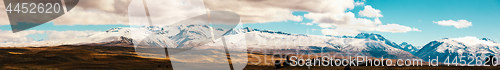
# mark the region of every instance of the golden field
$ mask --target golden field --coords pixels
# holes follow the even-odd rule
[[[168,70],[172,69],[171,63],[169,58],[147,58],[138,56],[135,52],[134,47],[108,46],[75,46],[65,45],[67,46],[45,47],[4,47],[0,48],[0,60],[1,70],[31,70],[35,69],[48,70],[64,70],[87,69],[105,69],[128,70]],[[413,66],[401,66],[403,67],[395,66],[353,66],[349,68],[356,70],[366,70],[370,69],[379,70],[386,70],[401,69],[406,70],[423,69],[452,70],[472,69],[485,70],[496,70],[500,69],[500,66],[488,67],[471,67],[449,66],[429,67],[424,62],[424,66],[419,67]],[[263,69],[267,70],[272,69],[276,69],[274,66],[274,60],[284,60],[284,58],[280,58],[280,56],[275,56],[267,54],[250,53],[248,56],[248,61],[247,66],[243,69],[252,70],[259,70]],[[290,67],[278,68],[281,70],[301,70],[305,69],[320,70],[342,70],[345,68],[342,66],[316,66],[308,67],[304,66],[300,67],[296,66],[297,67]],[[259,61],[258,57],[262,60],[266,59],[260,63],[255,63]],[[317,56],[310,56],[313,57],[319,57]]]

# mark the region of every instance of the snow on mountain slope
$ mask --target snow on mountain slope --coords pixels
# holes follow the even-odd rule
[[[413,46],[413,45],[406,42],[404,42],[400,44],[401,48],[400,49],[410,52],[410,53],[415,54],[419,49]]]
[[[355,36],[337,36],[325,35],[328,37],[346,38],[351,38],[364,39],[376,41],[384,43],[392,47],[396,48],[409,52],[413,54],[417,52],[420,48],[417,48],[412,45],[405,42],[402,42],[404,43],[398,45],[396,42],[393,42],[383,37],[382,35],[378,34],[370,33],[372,34],[368,33],[361,33]]]
[[[138,43],[143,42],[147,45],[152,46],[173,47],[177,47],[179,45],[184,45],[188,44],[193,41],[211,39],[208,34],[212,33],[208,33],[211,27],[207,25],[200,25],[194,24],[192,25],[167,26],[159,27],[161,26],[146,26],[138,28],[125,28],[121,27],[108,29],[107,31],[103,32],[97,32],[93,34],[87,36],[56,40],[46,40],[34,42],[24,43],[0,43],[1,47],[33,47],[50,46],[67,45],[77,45],[93,43],[98,43],[116,41],[120,41],[121,37],[125,37],[134,39],[134,43]],[[213,30],[214,33],[220,33],[228,30],[222,29],[217,29],[219,28]],[[143,38],[147,36],[149,38]]]
[[[213,46],[219,46],[222,42],[220,38],[214,38],[210,32],[212,31],[216,34],[225,34],[226,41],[231,42],[227,44],[229,48],[238,48],[241,46],[247,46],[248,48],[271,49],[290,49],[311,50],[316,51],[322,49],[327,52],[354,53],[364,54],[365,55],[374,57],[397,58],[418,58],[403,50],[392,47],[398,44],[396,44],[387,40],[378,34],[360,34],[353,38],[343,38],[320,36],[312,35],[292,34],[278,31],[262,30],[254,29],[250,28],[224,29],[217,28],[213,29],[208,25],[199,25],[194,24],[190,25],[166,26],[162,27],[156,26],[151,26],[136,28],[113,28],[106,31],[83,37],[72,39],[45,41],[38,42],[38,46],[70,45],[76,45],[90,43],[95,43],[116,41],[120,41],[124,37],[133,39],[134,45],[145,46],[155,46],[173,48],[192,48],[196,46],[201,46],[205,49],[218,48]],[[232,30],[227,33],[226,34],[227,30]]]
[[[260,30],[256,29],[252,29],[247,27],[247,28],[234,29],[233,31],[229,32],[229,34],[245,34],[246,38],[242,38],[228,37],[232,35],[228,35],[227,39],[247,39],[245,40],[247,47],[251,48],[268,49],[295,49],[310,50],[318,52],[321,52],[321,48],[323,52],[328,52],[351,53],[356,53],[363,54],[369,56],[375,57],[396,58],[418,58],[403,50],[398,49],[386,44],[382,42],[369,39],[347,38],[342,38],[322,36],[311,35],[293,34],[286,33],[278,31]],[[236,43],[230,43],[230,45],[237,45],[237,41]],[[216,40],[216,44],[220,42],[220,40]],[[381,35],[380,38],[384,38]],[[375,33],[371,35],[376,35]],[[231,47],[237,47],[233,46]]]
[[[490,40],[486,38],[480,39],[475,37],[471,37],[467,36],[468,37],[454,38],[445,38],[440,40],[434,41],[431,42],[426,45],[415,54],[416,55],[425,60],[429,59],[429,55],[432,58],[436,58],[437,55],[440,59],[440,61],[444,61],[447,56],[453,57],[458,56],[480,56],[484,57],[486,56],[493,55],[500,52],[500,50],[498,46],[500,46],[500,44],[497,43]]]
[[[105,42],[116,41],[121,40],[121,36],[123,36],[123,34],[121,33],[115,33],[97,32],[93,33],[95,34],[91,34],[87,36],[77,37],[72,37],[63,39],[53,40],[45,40],[29,42],[12,42],[0,43],[0,47],[34,47],[51,46],[68,45],[75,45],[91,43],[96,43]]]
[[[381,35],[379,34],[370,33],[372,34],[365,33],[361,33],[359,34],[353,38],[363,39],[367,39],[377,41],[382,42],[386,44],[395,48],[402,49],[404,49],[396,43],[389,40],[388,40]]]

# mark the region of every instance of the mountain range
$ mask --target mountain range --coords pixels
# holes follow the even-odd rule
[[[444,62],[448,56],[452,59],[459,56],[466,56],[463,58],[469,58],[470,56],[475,56],[473,57],[481,56],[481,60],[484,60],[487,56],[499,54],[500,50],[499,48],[500,44],[487,38],[481,38],[481,39],[474,37],[462,37],[460,38],[444,38],[440,40],[432,41],[426,45],[416,53],[415,54],[415,55],[420,57],[425,60],[430,59],[435,59],[437,55],[438,58],[439,56],[439,62]],[[466,59],[469,61],[473,60],[472,57],[471,58],[471,59]]]
[[[383,37],[382,35],[378,34],[370,33],[372,34],[366,33],[361,33],[355,36],[337,36],[325,35],[328,37],[346,38],[350,38],[365,39],[369,40],[378,41],[386,44],[395,48],[396,48],[409,52],[413,54],[417,52],[419,49],[413,46],[413,45],[406,42],[404,42],[398,45],[396,42],[393,42]]]
[[[444,56],[451,55],[458,53],[457,55],[476,55],[480,54],[491,55],[500,52],[498,48],[499,44],[487,38],[478,39],[474,37],[454,38],[447,38],[430,42],[421,48],[418,48],[409,43],[405,42],[398,44],[385,38],[381,34],[367,33],[361,33],[355,36],[333,36],[329,35],[323,36],[314,35],[294,34],[278,31],[253,29],[248,27],[231,29],[213,28],[208,25],[191,24],[189,25],[165,26],[146,26],[138,28],[112,28],[104,32],[96,33],[88,36],[71,39],[59,40],[50,40],[27,44],[0,44],[3,46],[46,46],[69,45],[90,45],[113,46],[157,46],[167,48],[195,48],[197,47],[203,49],[220,48],[222,42],[221,38],[213,35],[223,35],[227,43],[229,48],[237,48],[244,49],[248,48],[257,49],[294,49],[311,51],[316,52],[352,53],[355,53],[378,58],[382,57],[395,59],[404,58],[415,58],[430,59],[425,56]]]

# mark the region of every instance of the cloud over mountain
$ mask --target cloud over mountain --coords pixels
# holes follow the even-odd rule
[[[5,46],[16,44],[26,45],[33,44],[41,40],[36,40],[32,37],[39,37],[44,40],[41,41],[47,41],[51,40],[59,42],[66,42],[60,40],[68,40],[80,37],[84,37],[98,33],[95,31],[60,31],[42,30],[30,30],[22,31],[17,33],[13,33],[10,31],[4,31],[0,30],[0,43],[2,43],[4,47]],[[44,34],[47,36],[35,36],[37,35],[42,35]],[[34,35],[34,36],[30,36],[30,35]]]
[[[203,0],[159,0],[161,1],[153,0],[146,0],[150,14],[153,22],[165,24],[169,24],[181,21],[182,20],[200,15],[210,13],[206,11],[228,11],[237,13],[240,17],[242,23],[262,23],[288,21],[301,21],[305,18],[313,20],[305,23],[312,23],[307,25],[317,24],[323,28],[322,30],[323,34],[332,35],[352,35],[360,32],[375,31],[400,33],[412,31],[420,31],[415,28],[408,29],[401,25],[392,29],[376,29],[379,27],[383,26],[383,21],[380,21],[379,17],[383,17],[380,10],[376,9],[369,5],[364,5],[364,1],[344,0]],[[131,25],[128,23],[136,23],[134,22],[129,22],[130,18],[135,18],[144,14],[135,14],[130,12],[138,12],[145,11],[141,9],[137,10],[130,10],[130,8],[135,9],[143,7],[142,4],[131,4],[132,0],[112,0],[98,1],[80,0],[80,2],[73,10],[58,18],[52,21],[56,25],[105,25],[112,24]],[[362,5],[366,8],[358,13],[362,16],[370,17],[368,18],[355,17],[355,13],[347,11]],[[302,16],[291,14],[295,11],[299,11],[310,12]],[[8,25],[6,21],[2,21],[0,25]],[[0,20],[6,20],[8,18],[1,16]],[[384,26],[391,26],[389,24]],[[331,32],[325,32],[327,31],[333,31]]]
[[[452,20],[443,20],[441,21],[433,21],[433,23],[435,23],[439,25],[446,26],[454,26],[456,28],[460,28],[458,29],[462,28],[465,28],[473,25],[472,24],[472,23],[466,20],[456,20],[458,21]]]
[[[416,31],[422,31],[416,28],[413,28],[397,24],[388,24],[386,25],[379,25],[376,30],[376,31],[385,32],[399,33],[401,32]]]
[[[368,5],[364,7],[364,10],[362,10],[358,13],[362,16],[369,17],[383,17],[383,16],[380,12],[382,11],[373,8],[372,6]]]

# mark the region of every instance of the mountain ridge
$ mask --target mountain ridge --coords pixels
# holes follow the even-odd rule
[[[231,29],[227,29],[213,28],[208,25],[200,25],[194,24],[192,25],[164,26],[147,26],[136,28],[126,28],[122,27],[118,28],[112,28],[104,32],[98,33],[82,38],[78,38],[73,40],[84,40],[75,42],[67,43],[62,42],[52,44],[55,45],[85,45],[90,44],[99,45],[106,45],[113,46],[113,44],[120,44],[114,46],[126,46],[124,45],[133,46],[155,46],[167,48],[198,48],[205,49],[218,48],[222,42],[220,38],[209,35],[213,33],[216,34],[220,34],[226,37],[228,44],[228,48],[237,48],[240,46],[245,46],[249,48],[272,49],[295,49],[319,51],[323,49],[327,49],[327,52],[348,53],[355,53],[364,54],[371,57],[401,58],[419,58],[400,48],[399,45],[394,42],[390,41],[379,34],[375,34],[361,33],[354,37],[350,38],[342,38],[312,35],[294,34],[278,31],[265,30],[253,29],[248,27]],[[88,40],[90,42],[84,42]],[[195,47],[200,46],[202,47]]]
[[[377,57],[400,58],[418,58],[410,53],[405,51],[386,44],[386,42],[390,42],[393,45],[399,45],[384,38],[379,34],[361,34],[355,38],[340,38],[320,36],[310,35],[294,34],[278,31],[264,30],[254,29],[247,27],[242,28],[230,29],[217,29],[220,31],[225,31],[232,30],[224,34],[229,41],[235,41],[228,45],[229,48],[233,48],[238,47],[233,45],[247,44],[248,48],[273,49],[294,49],[292,48],[301,49],[307,49],[314,50],[329,49],[328,52],[332,52],[353,53],[362,53],[370,56]],[[150,38],[154,40],[146,39],[142,39],[144,40],[151,41],[147,43],[154,45],[167,47],[172,48],[186,48],[179,45],[188,45],[197,44],[190,40],[195,39],[202,38],[199,40],[207,39],[211,37],[204,37],[205,35],[201,35],[202,37],[199,35],[195,35],[195,38],[191,38],[190,34],[199,34],[204,32],[191,32],[180,29],[177,35],[157,35],[161,37],[166,37],[165,39],[172,39],[169,41],[176,42],[169,45],[162,45],[158,43],[168,43],[167,40],[164,42],[158,42],[155,37]],[[204,47],[206,49],[221,43],[220,39],[211,39],[215,42],[208,43],[205,45],[199,45]],[[169,34],[169,32],[161,31],[162,29],[164,30],[166,28],[157,28],[160,32],[164,32],[164,34]],[[120,31],[107,31],[110,32],[119,32],[130,31],[128,30],[124,30]],[[244,43],[238,42],[243,40],[247,40]],[[244,38],[240,37],[245,34]],[[188,37],[190,39],[184,39]],[[178,46],[176,47],[170,47],[172,46]],[[379,54],[383,52],[385,54]],[[157,33],[151,33],[154,34],[159,34]],[[184,34],[181,33],[188,33]],[[193,47],[186,47],[191,48]]]
[[[445,59],[441,57],[445,57],[447,56],[451,57],[462,56],[467,56],[465,57],[472,56],[479,56],[484,57],[498,54],[500,51],[500,47],[499,49],[500,44],[490,40],[485,40],[485,38],[467,37],[462,37],[458,38],[446,38],[438,40],[432,41],[427,44],[415,54],[416,56],[420,57],[425,60],[433,58],[435,58],[435,56],[439,56],[441,58],[439,59],[441,63]],[[427,57],[431,55],[431,58]]]

